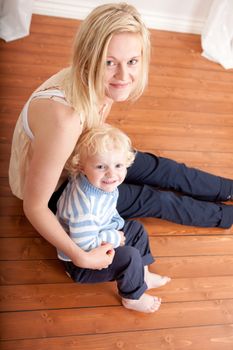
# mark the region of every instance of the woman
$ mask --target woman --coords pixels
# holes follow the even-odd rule
[[[82,24],[75,40],[72,65],[52,77],[34,92],[25,106],[18,120],[13,138],[9,175],[12,192],[23,200],[25,215],[40,234],[59,250],[63,251],[77,266],[94,269],[101,269],[111,264],[114,256],[114,249],[111,255],[106,254],[112,247],[108,243],[89,252],[84,252],[73,243],[56,219],[54,213],[57,199],[65,185],[64,167],[84,129],[96,126],[106,119],[113,102],[136,99],[142,94],[147,82],[150,48],[149,33],[135,8],[129,5],[121,4],[109,4],[97,7]],[[119,187],[118,211],[124,218],[144,216],[157,217],[188,225],[230,227],[233,221],[233,206],[227,206],[218,202],[232,198],[233,190],[233,181],[208,174],[164,158],[159,158],[153,155],[137,152],[134,164],[129,170],[124,184]],[[157,187],[178,191],[181,195],[166,191],[159,191]],[[54,191],[59,188],[58,192],[53,195]]]

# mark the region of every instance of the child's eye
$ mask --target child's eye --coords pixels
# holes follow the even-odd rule
[[[102,164],[98,165],[95,167],[98,169],[104,169],[104,165],[100,165]]]
[[[120,163],[118,164],[116,164],[116,168],[122,168],[124,165]]]

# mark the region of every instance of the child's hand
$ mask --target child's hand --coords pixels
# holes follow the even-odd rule
[[[108,255],[111,255],[112,254],[114,250],[112,249],[110,249],[106,251],[107,256]],[[109,244],[111,243],[103,242],[102,241],[101,246],[106,246],[104,245]]]
[[[124,232],[122,231],[118,231],[121,236],[120,246],[124,246],[125,244],[125,239],[126,241],[124,234]]]

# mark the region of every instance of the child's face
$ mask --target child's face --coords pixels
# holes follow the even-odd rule
[[[139,35],[136,33],[122,32],[124,33],[115,34],[112,38],[108,46],[106,67],[105,74],[105,84],[106,96],[116,102],[126,100],[137,85],[141,66],[141,55],[142,47]]]
[[[106,192],[111,192],[115,190],[123,181],[126,175],[127,170],[126,163],[126,153],[120,150],[113,149],[109,151],[102,155],[87,156],[84,161],[81,168],[82,173],[86,176],[91,184],[96,187]]]

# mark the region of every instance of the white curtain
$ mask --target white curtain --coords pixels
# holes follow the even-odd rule
[[[225,69],[233,68],[233,0],[214,0],[211,7],[209,15],[203,29],[202,35],[201,39],[202,39],[203,56],[211,60],[221,64]]]
[[[0,0],[0,37],[6,41],[10,41],[18,39],[23,37],[29,35],[33,4],[33,0]]]

